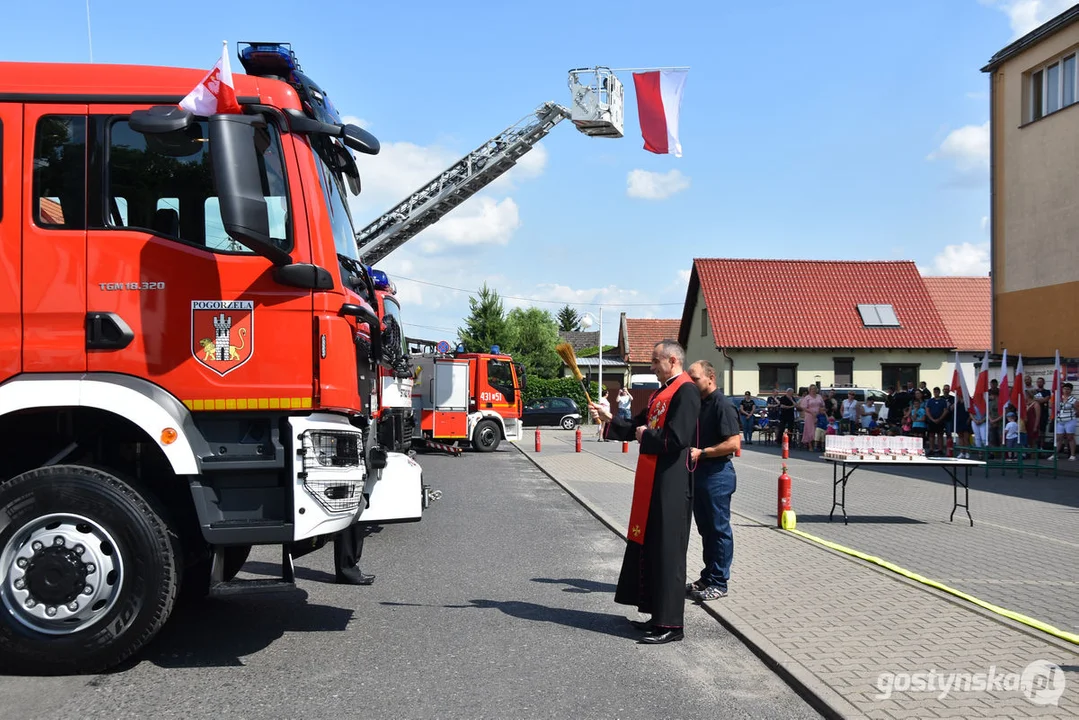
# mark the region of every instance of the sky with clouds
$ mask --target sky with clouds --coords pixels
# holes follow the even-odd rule
[[[551,100],[568,106],[567,70],[600,64],[612,67],[690,66],[681,109],[682,157],[651,154],[642,148],[631,72],[618,73],[626,87],[625,138],[587,138],[565,120],[505,175],[378,264],[397,280],[409,336],[452,341],[468,310],[468,297],[485,281],[505,297],[507,307],[534,305],[556,311],[564,302],[603,317],[605,342],[615,342],[618,317],[680,317],[693,257],[914,260],[925,274],[971,275],[988,273],[989,145],[988,79],[979,69],[999,49],[1074,4],[1059,0],[913,0],[903,3],[786,0],[756,3],[688,1],[672,7],[657,21],[655,4],[631,0],[607,7],[564,2],[513,5],[479,0],[310,6],[266,0],[257,7],[220,3],[189,22],[177,23],[175,8],[125,0],[39,0],[6,8],[0,39],[3,60],[84,62],[93,61],[209,68],[217,60],[221,39],[290,41],[305,70],[329,93],[340,110],[381,139],[379,156],[358,156],[364,191],[352,204],[357,230],[378,217],[464,155]]]

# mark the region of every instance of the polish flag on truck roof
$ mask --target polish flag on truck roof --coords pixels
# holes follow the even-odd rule
[[[223,40],[222,55],[216,64],[178,105],[200,117],[208,117],[215,114],[228,113],[241,113],[242,109],[237,101],[228,55],[228,42]]]

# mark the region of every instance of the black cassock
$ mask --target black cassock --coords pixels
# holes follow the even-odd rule
[[[686,382],[673,393],[662,429],[645,429],[640,446],[640,454],[657,456],[643,543],[628,541],[615,595],[615,603],[636,606],[641,613],[651,614],[653,625],[665,627],[683,627],[687,554],[692,514],[692,476],[687,466],[690,447],[695,447],[701,394],[693,382]],[[618,440],[634,440],[636,427],[647,424],[647,409],[629,421],[614,418],[608,425],[606,438]]]

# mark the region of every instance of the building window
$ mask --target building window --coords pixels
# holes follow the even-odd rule
[[[797,369],[797,365],[789,364],[759,364],[759,372],[758,387],[760,393],[766,393],[775,390],[782,392],[789,388],[797,388],[795,381]]]
[[[709,322],[707,310],[706,308],[701,308],[701,337],[707,337],[710,331],[709,328]]]
[[[1076,53],[1049,64],[1030,73],[1030,97],[1029,117],[1032,121],[1075,103],[1079,93],[1076,68],[1077,60]]]
[[[887,391],[894,389],[898,383],[905,389],[908,383],[912,384],[916,386],[918,382],[919,369],[920,365],[898,365],[882,364],[881,368],[882,374],[882,389]]]
[[[853,385],[853,358],[834,358],[834,386],[849,386]]]
[[[899,327],[900,325],[892,304],[858,304],[857,308],[865,327]]]

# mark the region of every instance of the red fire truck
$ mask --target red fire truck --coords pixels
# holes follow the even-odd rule
[[[282,583],[293,582],[292,558],[318,547],[351,524],[418,521],[431,495],[414,460],[383,448],[367,412],[386,342],[371,275],[359,257],[345,197],[360,190],[358,168],[350,151],[377,153],[378,140],[358,127],[344,124],[325,91],[303,73],[287,43],[240,43],[238,55],[246,73],[233,75],[242,113],[195,117],[177,104],[205,75],[205,70],[137,66],[0,63],[0,275],[0,432],[5,448],[0,465],[0,667],[26,673],[94,672],[115,665],[141,648],[168,619],[180,588],[226,591],[252,545],[282,546]]]
[[[495,347],[495,353],[423,353],[412,356],[416,375],[413,391],[413,412],[420,422],[414,436],[417,443],[444,447],[445,443],[468,442],[479,452],[490,452],[496,449],[503,439],[514,441],[521,439],[522,392],[525,386],[524,368],[506,355],[498,354]]]

